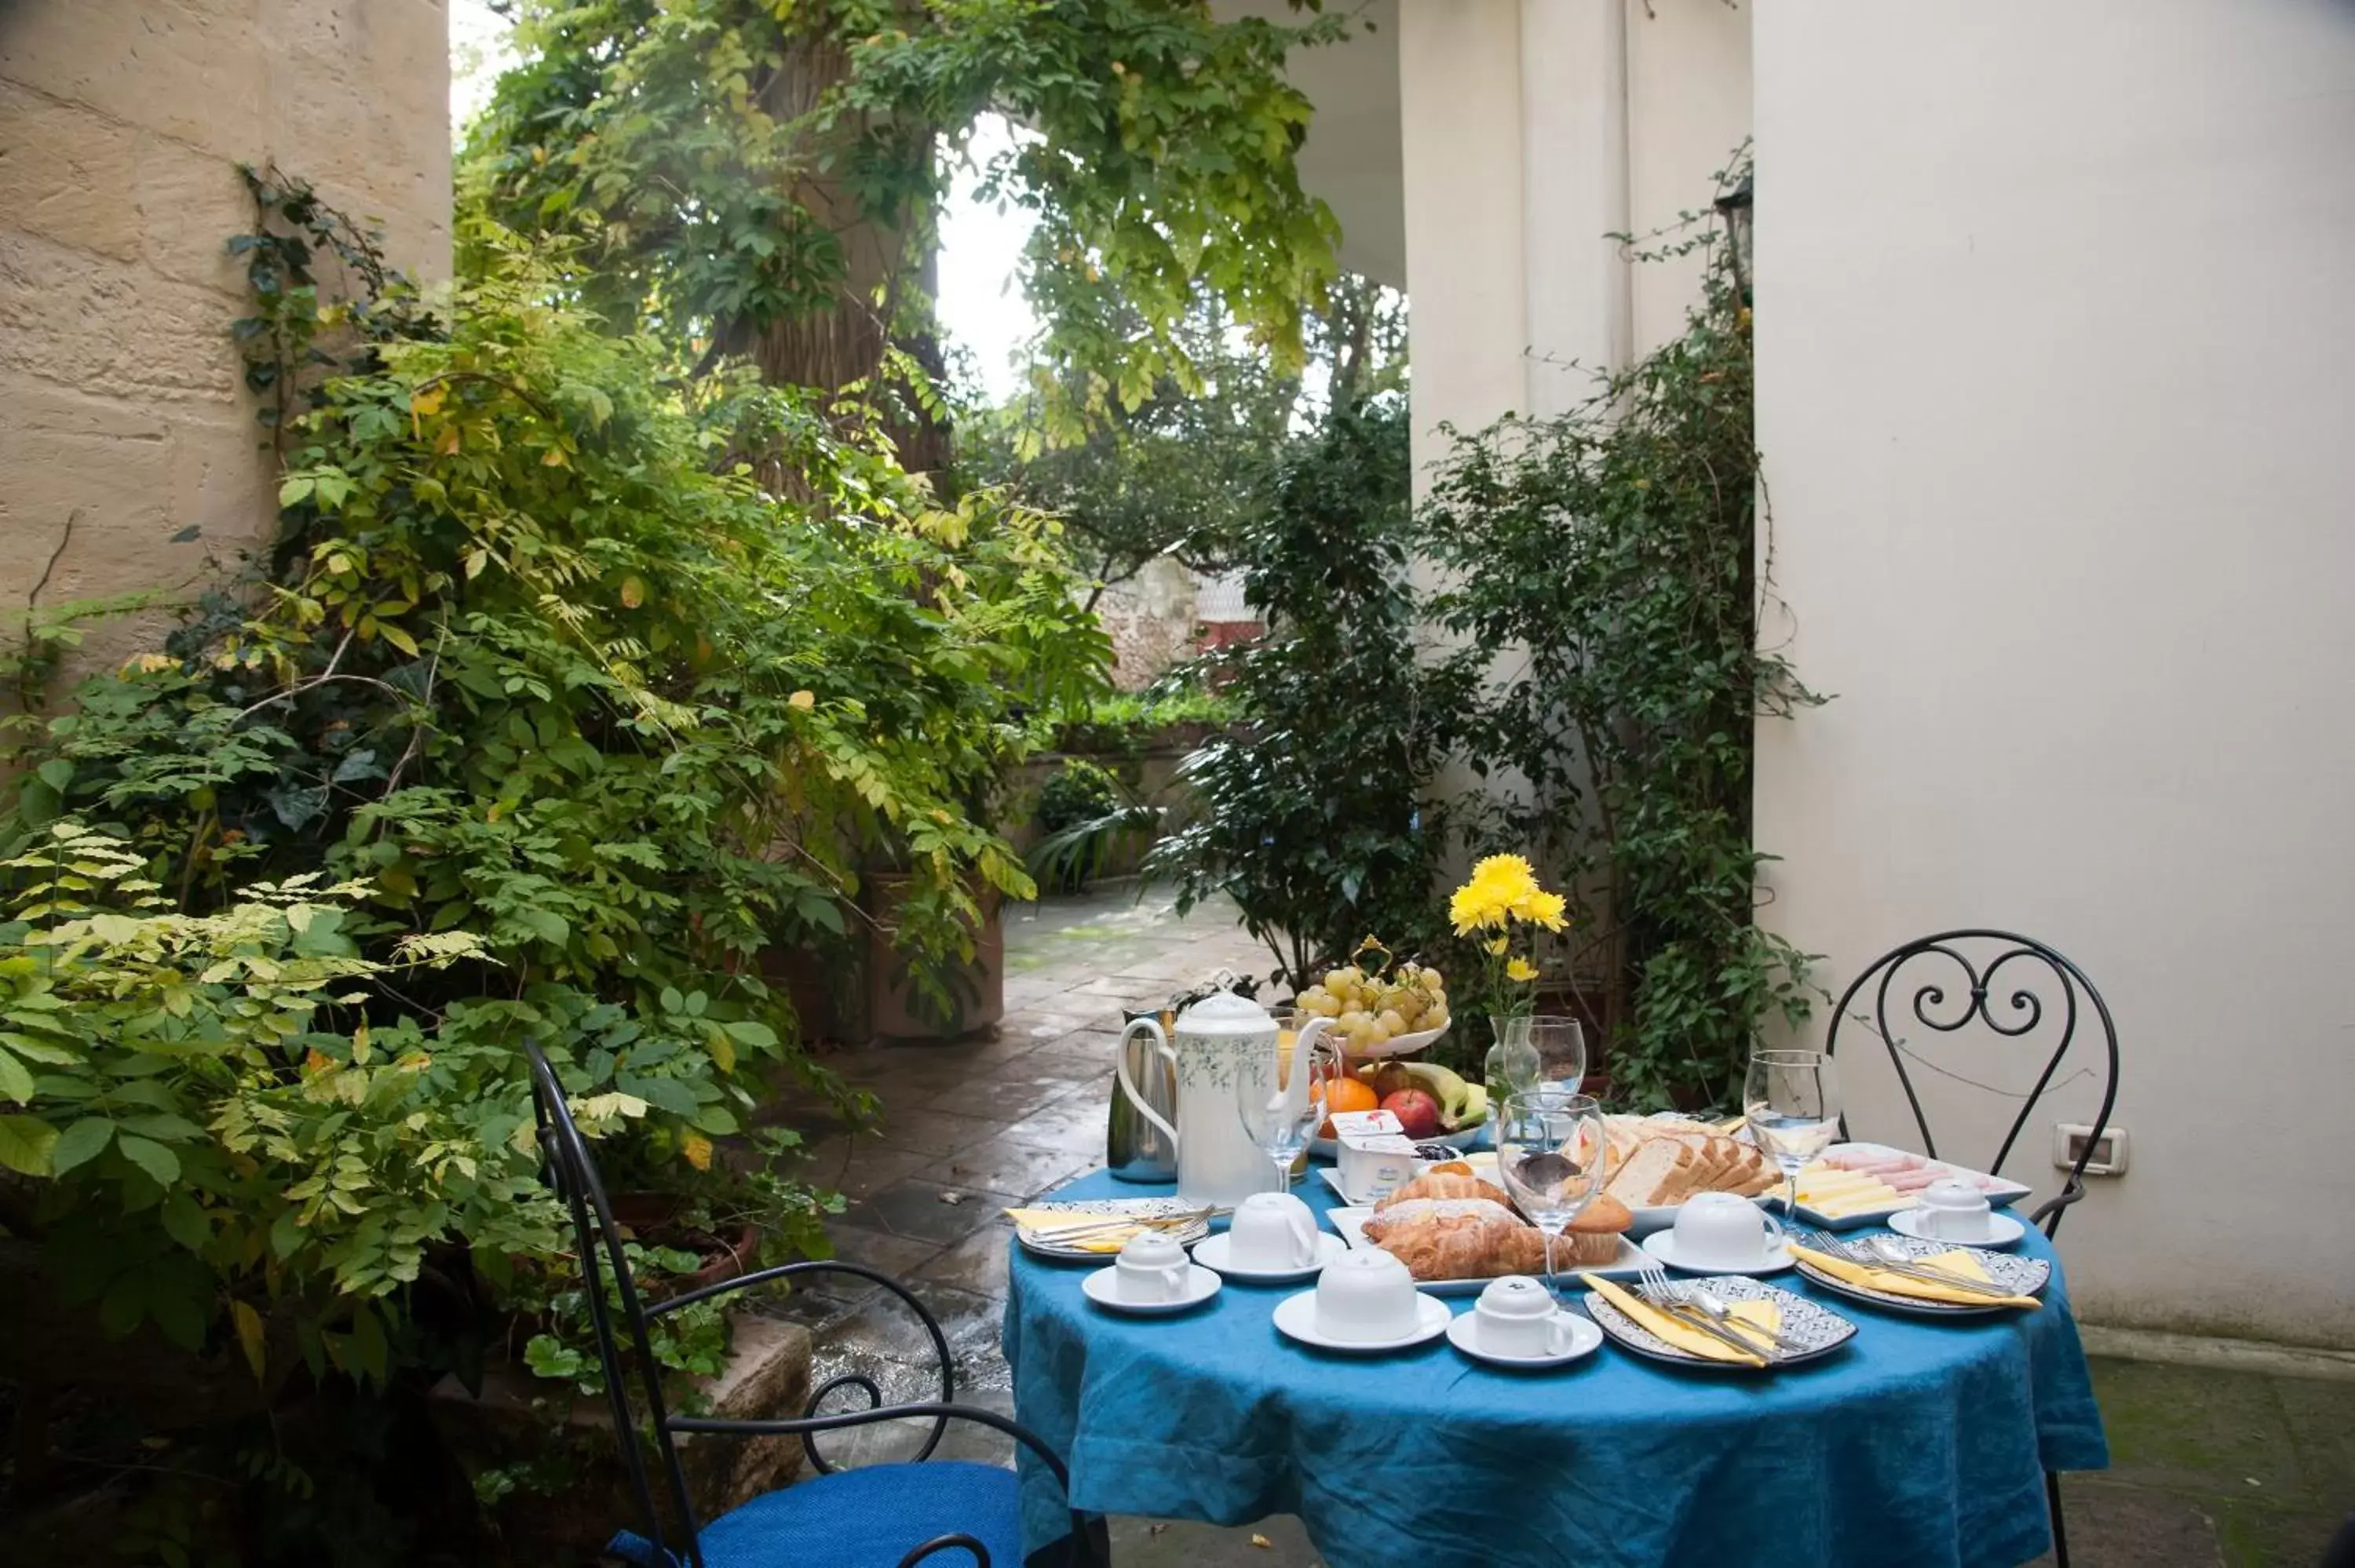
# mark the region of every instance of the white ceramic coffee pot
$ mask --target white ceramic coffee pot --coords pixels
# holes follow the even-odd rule
[[[1118,1081],[1137,1113],[1167,1135],[1178,1149],[1178,1196],[1186,1202],[1230,1208],[1254,1192],[1275,1190],[1279,1181],[1273,1162],[1250,1139],[1239,1111],[1242,1085],[1272,1099],[1279,1085],[1279,1024],[1258,1002],[1222,990],[1179,1012],[1167,1034],[1153,1019],[1138,1019],[1124,1033],[1118,1060]],[[1177,1085],[1175,1124],[1164,1118],[1131,1076],[1129,1042],[1148,1035],[1151,1044],[1134,1053],[1138,1058],[1165,1060]],[[1303,1028],[1293,1047],[1295,1066],[1285,1094],[1304,1110],[1308,1091],[1310,1046],[1327,1021],[1317,1018]]]

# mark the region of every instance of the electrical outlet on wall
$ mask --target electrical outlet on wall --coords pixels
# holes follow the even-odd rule
[[[2051,1161],[2057,1169],[2073,1170],[2090,1139],[2094,1141],[2094,1149],[2083,1170],[2085,1177],[2123,1175],[2128,1163],[2128,1136],[2126,1129],[2114,1124],[2105,1128],[2098,1140],[2093,1140],[2093,1128],[2083,1124],[2059,1124],[2055,1125]]]

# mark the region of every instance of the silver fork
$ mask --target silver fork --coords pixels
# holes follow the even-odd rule
[[[1636,1281],[1636,1293],[1643,1299],[1675,1320],[1704,1333],[1742,1354],[1770,1361],[1781,1359],[1774,1350],[1764,1350],[1715,1322],[1683,1297],[1680,1289],[1656,1262],[1645,1265]]]
[[[1925,1266],[1909,1259],[1902,1263],[1885,1260],[1838,1240],[1824,1231],[1809,1229],[1797,1232],[1801,1245],[1862,1267],[1886,1270],[1913,1279],[1995,1298],[2009,1298],[2011,1291]]]
[[[2014,1293],[2003,1286],[1954,1271],[1928,1260],[1915,1257],[1896,1245],[1893,1237],[1867,1237],[1863,1245],[1881,1265],[1913,1270],[1940,1281],[1965,1288],[2008,1296]]]
[[[1034,1228],[1029,1234],[1034,1241],[1054,1244],[1063,1243],[1120,1229],[1134,1228],[1141,1230],[1181,1230],[1210,1217],[1212,1210],[1206,1209],[1176,1215],[1143,1218],[1103,1219],[1060,1226]]]

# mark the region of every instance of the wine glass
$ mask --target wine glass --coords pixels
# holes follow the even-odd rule
[[[1587,1054],[1582,1022],[1572,1016],[1540,1015],[1530,1019],[1529,1043],[1540,1057],[1539,1083],[1561,1087],[1574,1095],[1579,1091],[1587,1069]]]
[[[1306,1091],[1314,1081],[1316,1056],[1332,1051],[1320,1038],[1311,1038],[1306,1060],[1295,1051],[1288,1075],[1279,1055],[1276,1074],[1265,1081],[1246,1071],[1237,1075],[1237,1108],[1246,1136],[1275,1164],[1281,1191],[1289,1192],[1292,1168],[1305,1152],[1310,1139],[1326,1117],[1324,1099]],[[1285,1087],[1287,1078],[1299,1082],[1303,1093],[1295,1098]]]
[[[1507,1097],[1499,1110],[1497,1126],[1497,1168],[1504,1185],[1521,1211],[1544,1235],[1548,1289],[1554,1289],[1554,1251],[1557,1239],[1602,1191],[1608,1178],[1608,1139],[1600,1104],[1592,1097],[1545,1088]]]
[[[1838,1070],[1830,1055],[1818,1050],[1755,1050],[1750,1060],[1743,1093],[1744,1116],[1757,1147],[1779,1165],[1786,1179],[1786,1213],[1796,1221],[1796,1175],[1838,1138],[1842,1105]]]

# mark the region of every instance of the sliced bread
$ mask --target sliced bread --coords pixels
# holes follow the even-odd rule
[[[1605,1192],[1631,1208],[1646,1208],[1678,1202],[1691,1190],[1691,1182],[1700,1165],[1700,1157],[1683,1141],[1667,1137],[1645,1140],[1609,1180]]]

